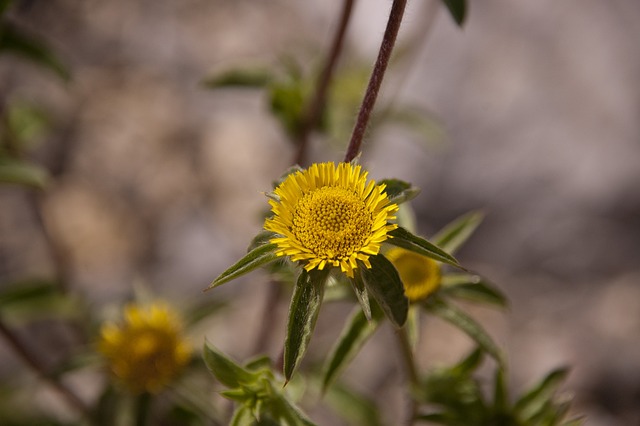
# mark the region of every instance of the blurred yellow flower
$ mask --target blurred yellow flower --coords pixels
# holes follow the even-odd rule
[[[105,357],[113,374],[133,393],[151,392],[157,393],[170,383],[181,371],[189,361],[192,349],[182,335],[182,328],[177,314],[164,303],[157,302],[145,307],[134,304],[128,305],[124,311],[124,320],[123,324],[105,323],[102,328],[98,349]]]
[[[369,256],[378,254],[382,242],[389,238],[388,232],[398,227],[388,221],[395,219],[394,213],[398,210],[398,206],[390,202],[385,192],[385,185],[378,185],[372,180],[367,181],[368,172],[362,171],[361,167],[342,162],[338,166],[331,162],[312,165],[306,170],[290,174],[274,191],[276,199],[269,199],[274,215],[265,221],[264,228],[280,235],[270,240],[278,246],[277,254],[289,256],[292,261],[301,261],[308,272],[315,268],[322,270],[327,264],[338,267],[350,277],[354,276],[358,260],[370,269]]]
[[[439,288],[441,281],[441,273],[439,263],[432,259],[401,248],[394,247],[384,255],[390,260],[397,270],[404,286],[405,294],[410,301],[414,302],[425,298]]]

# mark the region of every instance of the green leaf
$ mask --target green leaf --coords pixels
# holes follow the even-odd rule
[[[482,326],[460,309],[440,298],[433,297],[426,300],[424,305],[427,310],[455,326],[472,338],[481,348],[494,358],[500,366],[504,365],[503,355],[500,350],[487,333]]]
[[[407,319],[409,303],[404,293],[404,288],[397,271],[390,261],[386,259],[383,255],[379,254],[369,258],[371,265],[370,269],[361,264],[356,273],[360,273],[369,293],[379,305],[392,323],[398,327],[402,327],[405,323]]]
[[[519,418],[525,419],[529,419],[536,415],[553,396],[559,386],[565,379],[569,372],[568,368],[563,367],[552,371],[530,390],[526,393],[515,403],[514,410],[518,415]]]
[[[277,244],[265,244],[255,248],[232,266],[225,271],[210,284],[210,286],[205,289],[205,291],[216,287],[230,281],[251,271],[257,268],[267,264],[277,259],[278,257],[275,252],[277,248]]]
[[[383,316],[382,311],[374,305],[373,316],[369,321],[363,311],[358,308],[355,309],[342,332],[328,357],[323,370],[323,374],[322,391],[325,392],[338,375],[349,363],[354,358],[365,343],[375,331],[378,327]]]
[[[14,0],[0,0],[0,17],[3,16],[6,11],[6,9],[10,6],[13,1]]]
[[[484,351],[480,348],[476,348],[465,358],[458,364],[452,368],[453,373],[454,375],[467,376],[471,375],[480,365],[482,363],[484,356]]]
[[[48,183],[49,177],[48,173],[42,168],[36,165],[17,160],[4,158],[6,159],[0,159],[0,183],[4,183],[21,185],[38,189],[44,189]]]
[[[332,410],[351,425],[382,426],[381,418],[378,405],[370,399],[357,393],[343,385],[338,384],[331,387],[331,389],[326,395],[325,399]]]
[[[284,373],[286,381],[289,381],[304,356],[313,332],[322,301],[326,279],[329,273],[329,267],[321,271],[315,270],[308,272],[303,269],[294,288],[289,313],[284,351]]]
[[[426,414],[417,415],[415,419],[417,423],[418,422],[423,422],[447,425],[455,424],[450,421],[450,418],[443,413],[430,413]]]
[[[482,221],[484,217],[483,213],[479,211],[473,211],[462,216],[456,219],[447,225],[435,235],[431,239],[435,244],[444,250],[449,253],[455,253],[467,240],[473,233]]]
[[[237,388],[254,382],[258,379],[258,375],[245,369],[223,354],[205,340],[203,356],[206,366],[220,383],[230,388]]]
[[[23,57],[38,65],[45,67],[52,71],[65,81],[70,80],[70,74],[68,70],[50,49],[41,41],[33,37],[27,35],[17,28],[5,21],[0,28],[0,52],[4,51],[12,53]]]
[[[0,312],[9,320],[16,322],[27,321],[54,316],[70,318],[76,318],[82,311],[79,300],[73,296],[61,292],[56,282],[37,279],[28,279],[5,285],[8,287],[0,295]]]
[[[268,70],[257,68],[252,69],[238,69],[226,71],[218,75],[206,78],[203,82],[204,86],[212,89],[233,87],[246,88],[261,88],[267,86],[273,79],[272,75]]]
[[[296,406],[285,397],[279,390],[274,388],[272,383],[267,382],[267,385],[270,390],[271,395],[275,395],[276,396],[269,401],[268,408],[272,416],[277,420],[280,420],[277,425],[285,424],[293,426],[315,426],[315,424],[308,419],[297,406]]]
[[[255,249],[261,246],[269,244],[270,240],[278,236],[275,232],[264,230],[262,230],[253,238],[249,246],[247,251],[250,252]]]
[[[447,274],[442,277],[441,293],[453,297],[470,301],[490,304],[502,307],[506,307],[508,303],[505,295],[499,290],[486,281],[481,277],[477,275],[465,274]]]
[[[371,320],[371,310],[368,293],[366,289],[365,285],[362,279],[361,274],[354,274],[354,278],[349,280],[355,293],[364,314],[367,320]]]
[[[496,370],[494,382],[494,415],[501,417],[507,414],[508,404],[508,394],[504,376],[504,370],[499,366]]]
[[[467,4],[466,0],[443,0],[443,2],[449,11],[452,17],[458,26],[462,26],[465,20],[467,11]]]
[[[250,408],[244,405],[240,405],[235,411],[229,424],[231,426],[244,426],[255,425],[256,421],[252,413]]]
[[[303,85],[301,80],[295,79],[288,82],[282,82],[271,84],[269,92],[271,112],[277,117],[288,134],[293,137],[297,136],[301,129],[303,117],[303,110],[305,106],[305,98]]]
[[[385,240],[390,244],[395,245],[433,259],[456,267],[464,270],[464,269],[455,258],[435,245],[424,239],[414,235],[402,227],[398,227],[398,228],[389,233],[393,238]]]
[[[407,182],[396,179],[385,179],[378,182],[378,184],[382,184],[386,185],[385,191],[391,203],[400,204],[415,198],[421,190]]]

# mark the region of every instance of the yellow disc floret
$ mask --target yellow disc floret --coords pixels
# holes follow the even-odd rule
[[[178,375],[190,359],[191,348],[182,336],[182,330],[177,316],[166,304],[156,303],[146,308],[133,304],[125,307],[124,324],[106,323],[102,328],[98,349],[105,357],[113,374],[133,393],[149,392],[155,393],[163,389]]]
[[[441,276],[440,265],[436,261],[432,259],[401,248],[393,248],[384,255],[390,260],[397,270],[403,284],[406,296],[412,303],[425,298],[439,288],[441,281]]]
[[[274,191],[276,198],[270,201],[274,215],[265,221],[265,228],[278,234],[271,242],[278,245],[278,255],[290,256],[291,260],[302,262],[306,270],[323,269],[328,264],[339,268],[352,278],[359,259],[366,267],[370,267],[369,256],[378,254],[382,242],[389,238],[388,232],[398,226],[388,222],[394,219],[398,206],[390,202],[384,190],[385,185],[376,185],[374,181],[367,181],[367,172],[356,166],[342,162],[336,167],[334,163],[313,164],[309,169],[289,175]]]

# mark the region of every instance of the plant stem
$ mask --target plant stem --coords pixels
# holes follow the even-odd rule
[[[396,331],[398,339],[400,351],[405,368],[409,384],[411,388],[417,388],[419,385],[419,378],[411,344],[407,333],[406,326]],[[406,422],[407,425],[412,425],[414,421],[417,411],[415,400],[410,393],[410,407]]]
[[[309,137],[311,132],[317,124],[324,109],[327,93],[338,59],[343,47],[347,27],[351,17],[354,3],[355,0],[344,0],[339,23],[333,39],[331,47],[326,60],[325,65],[318,79],[313,97],[310,102],[303,118],[301,129],[297,143],[298,148],[293,161],[294,164],[304,165],[306,153]]]
[[[0,333],[18,356],[34,371],[46,382],[53,388],[67,401],[68,405],[86,419],[90,418],[88,409],[84,402],[74,393],[62,383],[48,375],[44,367],[38,359],[27,348],[13,331],[7,327],[5,323],[0,318]]]
[[[406,5],[407,0],[394,0],[391,9],[388,21],[375,65],[372,72],[361,106],[348,148],[343,162],[349,162],[356,158],[360,151],[363,139],[370,116],[376,101],[377,97],[399,30]]]

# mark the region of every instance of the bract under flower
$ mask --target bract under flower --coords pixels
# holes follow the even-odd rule
[[[388,233],[398,225],[388,222],[394,219],[398,206],[390,202],[386,194],[384,185],[378,185],[372,180],[367,181],[368,172],[362,170],[361,166],[341,163],[337,166],[333,163],[314,164],[306,170],[290,174],[274,191],[276,199],[269,199],[274,215],[265,221],[265,229],[278,233],[278,237],[270,240],[278,246],[277,254],[289,256],[292,261],[302,262],[306,270],[323,269],[328,265],[338,267],[350,277],[354,277],[354,271],[358,266],[358,260],[370,269],[369,256],[378,254],[382,243],[389,237]]]

